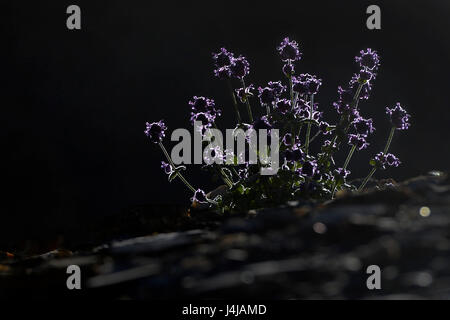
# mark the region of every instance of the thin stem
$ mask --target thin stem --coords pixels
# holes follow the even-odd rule
[[[293,80],[292,76],[293,75],[289,76],[290,95],[291,108],[293,111],[294,106],[294,102],[293,85]]]
[[[346,116],[348,121],[349,115],[345,113],[340,117],[340,118],[337,126],[332,140],[331,145],[333,145],[337,142],[337,147],[339,150],[340,142],[336,141],[338,140],[339,125],[340,126],[342,126],[345,122],[344,123],[345,119]],[[357,108],[359,103],[359,98],[362,88],[364,84],[359,84],[359,85],[353,99],[352,103],[351,108]],[[330,152],[326,152],[322,158],[321,156],[321,162],[326,162],[332,154]],[[344,132],[346,135],[348,131],[351,123],[344,128]]]
[[[220,168],[219,171],[221,175],[224,182],[231,188],[233,186],[233,182],[231,181],[230,180],[223,170],[223,168]],[[219,136],[219,142],[222,147],[222,152],[224,149],[223,142],[221,138]],[[217,125],[214,120],[213,124],[212,122],[214,128],[220,131]]]
[[[231,82],[228,78],[227,81],[227,82],[232,99],[233,103],[233,104],[237,118],[239,124],[243,123],[242,122],[240,114],[238,107],[238,106],[235,94],[232,87]],[[245,91],[244,92],[245,94]]]
[[[383,153],[385,154],[387,153],[391,144],[395,131],[396,127],[392,127],[386,144]],[[375,166],[374,166],[367,177],[366,177],[361,185],[358,189],[358,191],[360,191],[362,190],[373,175],[377,169]]]
[[[294,110],[298,100],[299,94],[297,91],[294,96],[293,105],[291,106],[292,108],[292,110]]]
[[[360,191],[365,187],[367,183],[371,178],[377,169],[376,166],[375,168],[374,166],[368,175],[364,180],[363,182],[358,189],[358,191]]]
[[[355,150],[356,150],[356,145],[353,145],[344,163],[343,170],[344,168],[344,172],[345,171],[353,155]]]
[[[251,108],[249,101],[250,100],[246,98],[246,104],[249,117],[251,123],[253,123],[254,122],[252,113]],[[246,88],[244,79],[242,77],[241,81],[244,92],[245,92]]]
[[[344,163],[343,168],[344,174],[346,169],[347,168],[350,161],[353,155],[355,150],[356,150],[356,145],[353,145],[349,152],[349,153]],[[336,181],[335,181],[333,185],[332,196],[333,199],[336,191],[337,183]]]
[[[309,115],[309,119],[310,121],[308,123],[306,135],[305,149],[307,156],[309,152],[309,147],[311,128],[311,122],[313,113],[314,99],[314,95],[311,95],[310,110]]]
[[[160,141],[159,144],[159,145],[167,159],[170,165],[175,169],[176,167],[164,146]],[[184,177],[179,171],[176,176],[180,178],[180,179],[191,191],[195,193],[196,191],[196,190]]]
[[[389,135],[388,140],[387,142],[383,153],[385,154],[387,153],[393,138],[396,128],[394,127],[392,127]]]
[[[270,107],[267,103],[266,106],[266,110],[268,118],[270,115]]]
[[[227,176],[223,169],[223,167],[222,169],[220,166],[219,171],[221,174],[223,180],[227,185],[230,189],[233,185],[233,184]]]
[[[300,137],[303,126],[303,123],[301,123],[299,127],[298,133],[297,136]]]
[[[310,139],[310,143],[312,143],[321,133],[321,131],[319,131]]]

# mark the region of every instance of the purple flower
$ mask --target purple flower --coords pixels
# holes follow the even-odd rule
[[[399,159],[394,155],[390,153],[389,152],[386,156],[386,161],[389,166],[394,167],[398,167],[401,163]]]
[[[220,110],[216,109],[215,107],[215,103],[213,99],[206,98],[202,96],[198,97],[199,96],[194,96],[192,100],[188,102],[193,112],[196,113],[202,112],[205,113],[209,113],[215,116],[221,114]]]
[[[387,107],[386,109],[386,113],[390,116],[390,120],[393,126],[398,130],[406,130],[408,129],[410,125],[409,120],[410,116],[406,111],[406,110],[401,107],[400,103],[398,103],[391,109]]]
[[[162,119],[158,122],[150,123],[146,122],[146,128],[145,133],[153,143],[160,143],[165,136],[165,132],[167,129],[166,125],[164,123]]]
[[[244,92],[244,88],[241,88],[235,89],[236,94],[239,98],[242,103],[245,103],[247,98],[249,97],[253,97],[254,86],[255,85],[251,84],[245,88],[245,90]]]
[[[364,136],[360,135],[350,134],[348,143],[353,146],[357,146],[355,147],[359,150],[362,150],[368,147],[369,143],[368,144]]]
[[[301,54],[299,50],[297,42],[293,40],[291,41],[287,36],[281,43],[279,47],[277,47],[277,51],[278,50],[282,60],[285,61],[295,61],[300,60],[302,55]]]
[[[230,67],[232,76],[236,78],[241,79],[245,77],[245,76],[249,74],[249,64],[245,57],[241,56],[238,57],[233,59]]]
[[[200,189],[197,189],[194,194],[192,198],[191,199],[192,202],[203,203],[208,203],[207,198],[207,197],[204,191]]]
[[[295,73],[295,69],[293,64],[289,63],[288,63],[283,66],[282,70],[286,77],[287,75],[288,79],[290,77]]]
[[[289,112],[291,109],[291,101],[286,99],[281,99],[279,100],[278,100],[275,106],[276,110],[278,110],[281,114],[285,114]]]
[[[224,159],[224,153],[221,147],[219,146],[207,146],[204,151],[204,159],[207,165],[206,166],[213,164],[217,161],[222,162]]]
[[[286,91],[286,86],[282,85],[281,81],[269,81],[268,83],[268,87],[273,90],[274,94],[278,97],[279,96],[284,92]]]
[[[297,104],[296,104],[295,108],[297,112],[302,112],[306,111],[310,109],[310,101],[307,101],[301,98],[297,100]]]
[[[322,117],[323,113],[324,112],[313,111],[312,115],[310,118],[310,113],[311,113],[309,109],[306,109],[300,110],[300,108],[296,114],[296,116],[302,119],[311,119],[316,121],[320,121]]]
[[[334,176],[338,179],[346,179],[347,176],[351,173],[350,171],[343,168],[337,168],[339,169],[335,169],[333,173],[334,173]]]
[[[357,117],[359,118],[354,119],[353,123],[354,129],[355,127],[356,134],[367,137],[370,134],[375,130],[372,119],[365,119],[361,117]]]
[[[394,167],[398,167],[401,163],[399,159],[394,155],[390,153],[386,154],[382,153],[384,152],[379,152],[374,158],[372,161],[375,162],[372,164],[379,168],[384,169],[388,166]]]
[[[222,47],[218,53],[213,53],[213,57],[214,65],[216,69],[214,71],[215,76],[221,79],[226,79],[231,77],[231,73],[230,66],[234,57],[233,53],[229,52],[227,49],[223,48]]]
[[[350,81],[349,85],[355,92],[356,94],[356,91],[359,85],[362,84],[361,90],[359,95],[359,99],[362,100],[366,100],[369,98],[371,90],[372,90],[372,85],[370,81],[361,81],[361,74],[354,74],[354,75]]]
[[[169,175],[174,171],[172,166],[168,163],[164,162],[166,161],[161,161],[161,168],[163,169],[165,173]]]
[[[263,88],[259,87],[258,90],[258,96],[262,105],[270,105],[275,101],[276,97],[274,90],[268,87]]]
[[[215,67],[219,68],[224,67],[230,66],[234,57],[233,53],[229,52],[227,49],[223,48],[222,47],[218,53],[213,53],[213,59]]]
[[[338,90],[339,98],[337,102],[333,103],[333,105],[335,108],[338,114],[342,114],[350,110],[351,107],[353,102],[354,94],[352,89],[348,90],[344,89],[340,86],[339,85]]]
[[[302,150],[301,149],[299,144],[295,145],[290,149],[287,149],[285,152],[285,158],[287,162],[294,162],[301,161],[303,158],[304,154]]]
[[[380,58],[377,52],[369,48],[366,51],[362,50],[360,52],[360,56],[355,56],[355,61],[359,63],[361,68],[367,69],[370,70],[377,70],[380,64]]]
[[[230,67],[226,66],[222,67],[221,67],[214,70],[214,73],[216,77],[223,80],[224,79],[229,79],[231,76],[231,72]]]
[[[317,94],[320,87],[322,83],[322,80],[317,78],[315,75],[305,74],[301,74],[300,76],[293,78],[293,90],[301,95],[308,95]]]
[[[376,73],[372,72],[368,70],[362,69],[359,74],[358,77],[359,82],[369,82],[376,77]]]
[[[259,87],[258,90],[258,96],[262,105],[272,105],[275,101],[286,89],[286,87],[282,85],[280,81],[275,82],[269,81],[268,86],[263,88]]]
[[[252,128],[255,130],[257,130],[264,129],[269,130],[273,128],[269,121],[267,116],[262,116],[262,117],[258,119],[252,124]]]
[[[206,112],[199,112],[197,113],[191,113],[191,122],[194,123],[194,121],[199,121],[203,123],[201,124],[212,124],[212,123],[215,119],[210,113]]]
[[[206,131],[207,129],[211,128],[213,123],[215,120],[215,116],[208,112],[199,112],[197,113],[191,113],[191,117],[190,119],[192,124],[195,126],[195,122],[201,122],[201,125],[198,126],[194,128],[198,132],[199,132],[203,135]]]
[[[304,162],[300,170],[301,170],[301,174],[306,176],[310,177],[314,176],[317,169],[317,164],[315,160],[308,160]]]

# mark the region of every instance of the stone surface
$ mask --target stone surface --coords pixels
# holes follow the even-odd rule
[[[361,194],[340,194],[336,200],[315,206],[292,202],[278,208],[263,209],[236,216],[219,216],[207,211],[145,217],[145,208],[139,209],[116,225],[112,222],[96,237],[90,236],[88,244],[73,240],[70,247],[36,255],[0,252],[0,298],[25,296],[36,297],[62,297],[75,295],[81,298],[128,298],[151,299],[192,297],[197,298],[328,299],[450,299],[450,180],[446,174],[434,173],[387,188],[373,188]],[[75,292],[66,289],[66,267],[72,264],[80,265],[82,272],[82,290]],[[381,290],[369,291],[366,286],[366,268],[370,265],[379,265],[382,271]]]

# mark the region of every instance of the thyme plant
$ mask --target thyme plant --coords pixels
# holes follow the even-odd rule
[[[212,55],[215,76],[226,84],[230,94],[231,106],[222,109],[217,107],[214,100],[201,96],[195,96],[188,102],[191,112],[190,119],[192,123],[202,123],[194,129],[200,131],[206,145],[202,153],[214,158],[229,159],[222,164],[215,162],[204,165],[205,169],[220,177],[226,187],[226,191],[219,195],[207,194],[201,189],[191,185],[184,176],[185,166],[176,166],[163,144],[167,127],[163,121],[147,123],[145,133],[152,143],[159,145],[166,159],[161,166],[171,182],[177,178],[183,182],[193,195],[191,199],[194,203],[205,203],[225,211],[243,210],[277,205],[292,200],[314,200],[321,201],[334,198],[338,190],[362,191],[377,170],[400,166],[400,160],[388,150],[396,132],[408,130],[410,116],[399,103],[385,109],[392,126],[383,152],[377,153],[370,162],[371,167],[367,176],[359,186],[350,183],[350,164],[356,153],[363,151],[369,146],[368,139],[375,129],[372,119],[364,118],[359,104],[369,98],[380,66],[380,55],[372,49],[362,50],[355,58],[358,70],[346,86],[338,86],[338,97],[331,107],[319,109],[318,96],[322,81],[317,76],[306,73],[297,74],[295,70],[302,56],[296,41],[285,38],[277,48],[282,63],[283,81],[269,81],[266,85],[258,86],[245,82],[250,70],[250,64],[243,55],[237,56],[223,47]],[[281,138],[276,151],[280,156],[281,168],[274,175],[261,175],[259,170],[264,163],[250,164],[248,150],[252,148],[250,141],[246,140],[246,152],[237,153],[219,146],[208,144],[208,129],[217,128],[216,119],[228,110],[235,113],[236,121],[235,130],[265,130],[269,133],[274,129],[278,129]],[[324,110],[337,112],[338,122],[332,125],[323,120]],[[339,150],[347,151],[344,163],[338,163],[333,159]]]

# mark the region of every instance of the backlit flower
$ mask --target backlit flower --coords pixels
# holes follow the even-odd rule
[[[390,153],[386,154],[382,153],[384,152],[379,152],[374,158],[372,161],[374,162],[373,165],[374,165],[378,168],[385,169],[389,166],[394,167],[398,167],[401,163],[399,159],[394,155]]]
[[[204,191],[200,189],[197,189],[194,194],[192,198],[191,199],[192,202],[203,203],[208,203],[207,198],[207,197]]]
[[[165,173],[169,175],[170,174],[173,172],[173,168],[170,164],[165,162],[166,161],[161,161],[161,168],[163,169]]]
[[[357,117],[359,118],[354,119],[352,123],[357,134],[364,136],[368,136],[370,134],[375,130],[372,119],[365,119],[361,117]]]
[[[166,125],[164,123],[162,119],[158,122],[150,123],[146,122],[146,128],[145,133],[153,143],[158,143],[162,141],[162,140],[165,136],[165,132],[167,129]]]
[[[410,116],[406,111],[406,110],[401,107],[400,103],[398,103],[391,109],[387,107],[386,109],[386,113],[390,116],[390,120],[393,126],[398,130],[406,130],[408,129],[410,125],[409,120]]]
[[[348,143],[353,146],[357,146],[355,147],[359,150],[362,150],[368,147],[369,143],[367,143],[366,138],[362,135],[360,135],[350,134]]]
[[[282,60],[285,61],[295,61],[300,60],[302,55],[300,51],[299,52],[298,44],[296,41],[292,40],[292,41],[287,37],[285,38],[284,38],[280,45],[277,49],[278,50]]]
[[[366,68],[370,70],[377,70],[380,64],[380,58],[377,52],[369,48],[366,51],[362,50],[360,52],[360,56],[355,56],[355,61],[359,63],[361,68]]]
[[[247,98],[249,97],[253,97],[254,86],[255,85],[251,84],[245,88],[246,89],[242,88],[235,89],[236,94],[242,103],[245,103]]]
[[[232,76],[236,78],[241,79],[247,75],[249,74],[249,64],[245,57],[241,56],[237,57],[239,58],[234,58],[232,61],[230,68]]]

